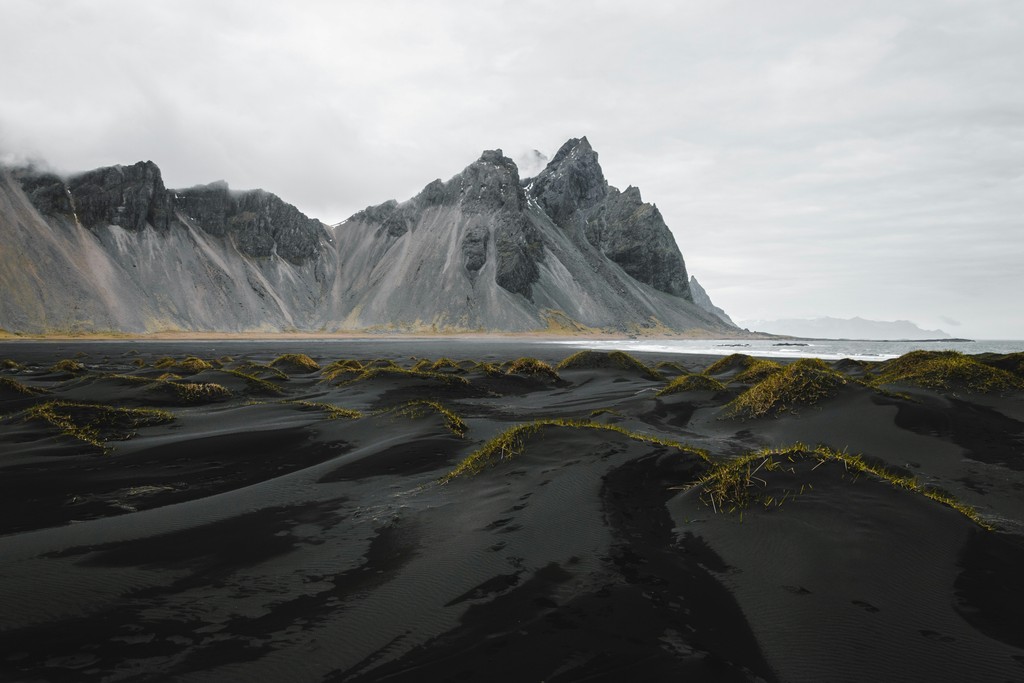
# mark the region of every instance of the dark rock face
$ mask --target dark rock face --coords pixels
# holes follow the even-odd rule
[[[153,162],[147,161],[125,167],[117,166],[98,169],[69,178],[67,182],[74,211],[82,225],[89,228],[105,225],[116,225],[131,231],[141,231],[147,223],[160,230],[167,230],[171,215],[169,199],[159,170]]]
[[[407,202],[400,204],[392,200],[363,210],[349,219],[378,224],[377,234],[398,237],[413,228],[424,210],[433,207],[447,207],[459,210],[469,223],[463,234],[460,244],[464,267],[471,274],[476,275],[487,262],[488,243],[494,239],[496,266],[495,282],[508,291],[530,298],[533,284],[539,276],[537,261],[543,258],[543,249],[540,237],[525,216],[526,194],[521,185],[516,164],[499,149],[484,151],[479,159],[447,182],[436,180],[427,185],[421,193]]]
[[[635,279],[667,293],[690,299],[689,285],[686,268],[673,236],[656,207],[643,202],[637,188],[629,187],[622,193],[610,187],[606,200],[594,210],[585,227],[587,240]]]
[[[487,261],[487,246],[489,235],[486,225],[482,224],[476,224],[467,229],[462,240],[461,247],[465,268],[472,273],[479,271]]]
[[[581,230],[585,239],[637,281],[647,284],[661,291],[692,301],[685,264],[674,238],[655,205],[643,203],[638,188],[628,187],[624,193],[607,184],[598,162],[598,156],[585,138],[567,141],[549,164],[528,186],[529,193],[559,226],[571,232]]]
[[[543,252],[539,236],[525,217],[526,195],[520,184],[517,166],[499,150],[486,150],[477,161],[451,180],[448,185],[453,188],[459,186],[459,202],[467,214],[487,215],[492,223],[496,255],[496,283],[508,291],[531,298],[533,284],[539,276],[537,264]],[[472,269],[467,260],[467,268]]]
[[[498,217],[495,232],[497,259],[496,283],[508,291],[523,295],[529,300],[532,296],[532,286],[540,276],[538,264],[543,258],[543,247],[540,236],[522,214],[507,213]]]
[[[177,191],[166,191],[158,166],[149,161],[127,166],[107,167],[70,177],[66,181],[53,174],[26,172],[18,173],[18,179],[27,196],[40,213],[46,216],[75,216],[84,227],[91,229],[114,224],[131,231],[140,231],[148,224],[163,232],[182,218],[186,218],[208,233],[220,237],[232,236],[242,252],[253,257],[268,257],[275,251],[284,259],[298,265],[318,255],[322,238],[327,236],[320,221],[309,218],[274,195],[263,191],[231,192],[224,181]]]
[[[63,179],[53,173],[36,173],[30,169],[18,170],[15,175],[32,204],[44,215],[71,215],[73,211],[69,194]]]
[[[173,204],[176,211],[212,235],[223,237],[231,235],[243,254],[258,258],[266,258],[274,252],[290,262],[300,264],[318,255],[323,228],[319,221],[307,217],[294,207],[272,194],[259,190],[233,193],[223,181],[173,192]]]
[[[534,178],[530,186],[532,195],[557,225],[566,227],[579,212],[587,212],[607,197],[608,186],[598,161],[598,157],[586,137],[578,139],[571,139],[564,144],[544,170]]]

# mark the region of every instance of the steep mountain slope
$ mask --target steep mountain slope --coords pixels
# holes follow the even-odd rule
[[[568,141],[542,172],[523,187],[515,164],[498,150],[489,151],[446,183],[436,179],[414,198],[367,208],[331,229],[265,191],[233,192],[223,183],[166,191],[157,167],[150,162],[96,170],[66,179],[28,170],[4,171],[0,180],[0,283],[6,295],[0,302],[0,328],[29,332],[110,331],[323,331],[374,330],[402,332],[585,330],[727,334],[735,328],[692,302],[684,261],[656,207],[644,203],[635,187],[620,192],[606,183],[587,138]]]
[[[331,249],[328,230],[272,195],[263,192],[229,193],[223,184],[174,193],[164,190],[158,168],[149,161],[131,166],[102,169],[68,179],[25,171],[5,171],[0,178],[0,284],[5,294],[0,300],[0,328],[25,332],[154,331],[165,330],[268,331],[311,328],[318,318],[325,283],[333,279],[334,260],[322,258]]]
[[[706,311],[710,312],[731,325],[735,324],[725,311],[713,303],[710,297],[694,276],[691,276],[689,282],[691,295],[694,303]]]

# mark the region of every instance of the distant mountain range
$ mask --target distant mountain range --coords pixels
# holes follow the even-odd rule
[[[941,330],[925,330],[906,320],[892,321],[877,321],[860,318],[842,319],[827,317],[809,319],[752,320],[742,321],[738,324],[748,329],[773,334],[812,338],[835,339],[905,340],[948,339],[952,336]]]
[[[614,332],[636,334],[681,333],[709,336],[732,335],[739,331],[688,275],[682,255],[656,206],[644,202],[635,186],[620,191],[608,184],[587,138],[569,140],[536,176],[521,182],[516,164],[499,150],[488,151],[447,182],[436,179],[410,200],[373,205],[333,227],[310,218],[276,196],[261,190],[238,192],[221,183],[167,191],[157,165],[147,161],[64,177],[27,168],[2,169],[0,176],[0,329],[29,333],[200,331],[247,332],[305,331],[314,332],[360,331],[399,333],[490,331]]]

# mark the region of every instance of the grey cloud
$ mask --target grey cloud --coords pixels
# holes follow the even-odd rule
[[[1019,230],[1024,207],[1021,160],[1024,156],[1024,6],[1010,0],[825,3],[792,0],[775,3],[617,2],[432,3],[308,2],[142,3],[112,0],[89,3],[0,0],[4,21],[0,29],[0,147],[7,155],[40,156],[64,171],[149,158],[159,163],[172,187],[224,178],[237,188],[264,186],[324,221],[335,222],[369,204],[411,196],[434,177],[449,178],[486,149],[500,147],[517,158],[534,148],[550,156],[567,137],[588,135],[612,185],[636,185],[662,210],[693,270],[718,304],[738,318],[796,317],[819,314],[913,320],[928,328],[953,315],[971,335],[1024,337],[1024,321],[1010,321],[982,299],[993,289],[1024,291]]]

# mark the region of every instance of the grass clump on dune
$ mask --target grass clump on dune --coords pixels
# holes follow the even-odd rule
[[[0,391],[6,391],[26,396],[37,396],[50,393],[46,390],[28,386],[13,378],[7,377],[0,377]]]
[[[748,355],[739,353],[734,353],[719,359],[703,370],[702,374],[709,375],[714,375],[737,370],[741,371],[747,369],[756,359]]]
[[[678,377],[674,379],[666,386],[656,393],[656,396],[664,396],[682,392],[695,391],[721,391],[725,389],[725,385],[713,378],[705,375],[697,374],[686,374]]]
[[[342,377],[358,374],[364,370],[363,364],[356,360],[352,359],[346,359],[332,362],[321,370],[321,375],[324,381],[330,382]]]
[[[327,413],[328,419],[357,419],[363,417],[363,413],[359,411],[345,408],[326,403],[301,400],[285,401],[288,404],[298,405],[306,408],[319,410]]]
[[[234,369],[249,375],[257,376],[264,375],[269,375],[275,379],[284,380],[288,380],[288,375],[280,369],[269,364],[265,364],[253,361],[246,361],[236,366]]]
[[[795,410],[797,406],[810,406],[835,394],[840,386],[846,385],[850,381],[842,374],[830,368],[820,359],[801,359],[786,367],[783,371],[772,374],[747,390],[728,404],[729,415],[744,418],[753,418]]]
[[[918,350],[903,355],[885,364],[880,373],[872,378],[871,385],[906,383],[937,390],[963,390],[980,393],[1005,392],[1024,389],[1024,380],[1005,370],[985,364],[976,358],[954,351],[928,351]]]
[[[163,384],[179,399],[188,403],[203,403],[228,399],[233,395],[226,387],[215,383],[197,383],[168,381]]]
[[[453,470],[441,480],[443,484],[461,475],[474,474],[501,461],[511,459],[521,454],[525,448],[526,438],[547,427],[578,429],[590,429],[614,432],[638,441],[674,448],[682,452],[695,455],[706,461],[709,460],[707,452],[661,437],[634,432],[617,425],[584,420],[558,419],[542,419],[514,426],[497,435],[467,457]]]
[[[426,400],[409,401],[398,408],[397,414],[413,417],[420,417],[430,410],[439,414],[444,419],[446,428],[455,435],[462,438],[468,430],[468,426],[461,417],[451,410],[438,402]]]
[[[16,361],[12,359],[4,359],[0,361],[0,369],[9,370],[15,371],[23,369],[22,365]]]
[[[299,354],[287,353],[279,356],[270,363],[270,366],[275,368],[282,366],[287,370],[295,372],[303,372],[308,373],[321,371],[320,365],[308,355],[304,354]]]
[[[650,379],[662,381],[664,379],[661,374],[656,371],[629,354],[619,351],[614,351],[607,353],[589,350],[585,350],[576,353],[564,359],[556,366],[555,370],[578,369],[619,369],[635,371]]]
[[[172,357],[163,357],[154,362],[154,367],[158,369],[174,369],[193,374],[214,368],[214,364],[210,362],[195,356],[189,356],[179,361]]]
[[[917,480],[865,461],[863,457],[820,446],[813,448],[799,443],[785,448],[760,450],[717,465],[707,474],[695,482],[690,488],[700,488],[700,500],[714,509],[716,513],[741,511],[756,503],[768,508],[779,507],[803,493],[811,484],[807,481],[798,487],[784,489],[781,495],[768,495],[769,477],[772,473],[782,472],[797,476],[796,464],[816,462],[810,470],[802,469],[808,474],[827,462],[840,463],[855,476],[866,475],[899,488],[914,492],[954,509],[986,529],[993,529],[973,508],[956,500],[951,494],[922,485]]]
[[[419,372],[440,372],[463,373],[466,371],[461,364],[447,357],[443,357],[433,361],[429,359],[420,359],[411,369]]]
[[[472,369],[476,371],[482,372],[488,376],[495,377],[503,376],[505,373],[502,367],[497,364],[485,361],[485,362],[476,363]]]
[[[470,384],[467,380],[460,376],[448,373],[407,369],[396,366],[392,367],[374,367],[366,369],[346,383],[347,384],[379,378],[408,378],[434,380],[449,384]]]
[[[64,401],[49,401],[27,409],[24,414],[25,421],[35,420],[44,422],[55,428],[64,435],[105,450],[104,441],[125,440],[134,436],[134,430],[142,427],[166,423],[174,420],[173,414],[167,411],[149,408],[123,408],[97,404],[89,404]]]
[[[61,372],[75,374],[85,371],[84,365],[79,361],[71,359],[64,359],[59,361],[50,367],[49,371],[54,373]]]
[[[281,389],[270,381],[233,369],[223,368],[218,371],[240,378],[244,380],[250,389],[264,392],[270,394],[279,394],[283,393]]]
[[[561,379],[557,372],[547,363],[534,358],[522,357],[505,364],[505,373],[512,375],[520,375],[541,376],[549,378],[557,381]]]
[[[753,358],[747,365],[745,369],[732,378],[733,382],[749,384],[755,384],[779,372],[783,371],[783,367],[780,363],[766,359],[759,359]]]

